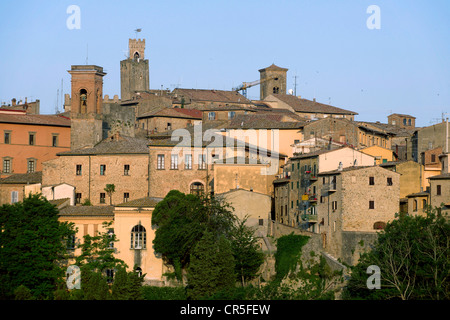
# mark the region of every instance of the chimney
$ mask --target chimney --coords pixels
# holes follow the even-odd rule
[[[12,106],[15,106],[16,104],[16,100],[14,97],[12,100]]]
[[[314,96],[313,101],[314,102],[316,102],[316,98]]]

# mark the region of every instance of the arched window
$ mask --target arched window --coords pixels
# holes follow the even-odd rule
[[[146,249],[146,231],[144,227],[140,224],[133,227],[131,233],[131,249]]]
[[[80,113],[87,113],[87,91],[85,89],[81,89],[80,92]]]
[[[135,61],[139,61],[140,56],[138,52],[135,52],[134,55],[134,59]]]
[[[140,267],[136,267],[134,271],[136,272],[139,277],[143,276],[142,275],[142,269]]]
[[[204,191],[204,185],[202,183],[198,182],[195,182],[190,185],[190,193],[192,194],[199,195],[203,193]]]
[[[427,201],[428,200],[424,199],[422,201],[422,208],[425,210],[427,206]]]
[[[273,87],[273,92],[274,94],[278,94],[279,92],[279,87]]]
[[[413,210],[414,212],[417,211],[418,204],[416,199],[414,199],[413,202]]]
[[[377,222],[375,222],[373,226],[373,229],[376,230],[381,230],[385,228],[386,224],[385,222],[379,221]]]

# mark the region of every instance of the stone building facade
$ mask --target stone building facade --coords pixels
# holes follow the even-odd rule
[[[349,264],[355,264],[359,258],[359,253],[367,249],[369,244],[367,240],[375,240],[377,231],[381,230],[389,222],[394,220],[398,209],[400,185],[399,180],[399,174],[376,166],[370,167],[351,167],[329,172],[319,173],[318,186],[320,193],[317,203],[316,213],[317,217],[316,227],[314,231],[322,235],[325,251]],[[308,219],[304,219],[309,223]]]
[[[173,141],[170,137],[154,138],[149,141],[149,168],[150,172],[149,187],[149,196],[154,197],[164,197],[170,190],[175,189],[185,193],[196,193],[200,192],[215,193],[215,185],[222,190],[231,189],[236,185],[235,178],[228,177],[226,181],[215,181],[215,167],[221,163],[219,172],[232,171],[229,166],[233,165],[246,172],[251,171],[255,173],[243,184],[249,189],[267,190],[268,179],[279,173],[279,169],[284,163],[286,155],[272,152],[244,142],[222,136],[218,133],[213,133],[211,143],[203,131],[196,132],[196,128],[202,126],[194,126],[184,132],[189,133],[189,137],[183,137],[178,141]],[[254,164],[264,163],[264,166],[258,165],[257,170],[260,174],[256,174]],[[261,175],[261,167],[266,173]],[[198,137],[202,140],[196,142]]]
[[[288,68],[282,68],[273,64],[271,66],[259,70],[260,74],[260,100],[264,100],[268,96],[271,94],[286,94],[287,88],[287,74]]]
[[[121,100],[124,101],[132,99],[136,92],[143,91],[148,91],[150,87],[149,76],[149,60],[145,58],[145,39],[129,39],[129,54],[128,58],[120,62],[121,90]]]
[[[393,113],[395,114],[388,115],[388,124],[408,129],[414,129],[415,127],[415,117],[410,115]]]
[[[322,172],[326,172],[342,168],[374,165],[374,157],[363,153],[348,147],[338,148],[340,149],[328,150],[321,150],[292,157],[287,161],[283,168],[283,172],[274,183],[274,203],[275,217],[277,217],[278,221],[293,227],[298,227],[302,224],[301,215],[306,212],[310,212],[310,218],[315,219],[316,204],[320,199],[320,195],[318,181],[318,174]],[[307,229],[311,228],[310,231],[315,232],[315,225],[310,225]]]
[[[110,205],[110,199],[105,190],[106,184],[115,184],[115,190],[111,200],[112,204],[120,203],[147,196],[149,191],[148,179],[149,175],[149,158],[147,144],[147,140],[121,136],[117,134],[104,140],[92,148],[78,149],[58,154],[58,158],[43,163],[43,176],[42,183],[43,187],[53,186],[65,183],[75,187],[75,201],[77,206],[87,200],[94,205]]]

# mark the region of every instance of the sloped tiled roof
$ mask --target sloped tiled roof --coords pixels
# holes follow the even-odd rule
[[[231,91],[208,89],[185,89],[179,88],[173,90],[173,94],[179,95],[192,101],[210,101],[232,103],[246,103],[250,104],[252,102],[241,94],[235,91]]]
[[[126,202],[116,205],[116,207],[155,207],[159,202],[163,200],[162,198],[149,197],[145,197],[143,198],[137,199]]]
[[[114,215],[114,211],[113,213],[114,207],[112,206],[68,206],[60,210],[59,213],[60,216],[106,216],[113,217]]]
[[[229,124],[226,128],[229,129],[298,129],[302,128],[307,123],[304,121],[283,121],[284,117],[283,114],[276,113],[272,114],[267,113],[263,114],[255,114],[239,115],[232,119]]]
[[[27,184],[42,183],[42,172],[32,172],[34,173],[14,174],[8,177],[1,179],[0,180],[0,184]]]
[[[293,108],[297,112],[315,113],[332,114],[358,115],[358,113],[329,105],[297,97],[297,96],[285,94],[271,94],[276,98],[287,104]]]
[[[378,128],[378,129],[395,136],[400,137],[404,137],[402,136],[408,137],[414,134],[414,133],[416,129],[412,129],[402,128],[402,127],[384,123],[376,122],[370,122],[358,121],[356,123],[362,126],[367,125]]]
[[[274,64],[273,64],[268,67],[261,69],[259,69],[260,72],[264,70],[276,70],[280,71],[279,70],[285,71],[289,70],[287,68],[283,68],[278,66]]]
[[[191,110],[191,112],[183,112],[179,110],[183,110],[185,109],[173,108],[164,108],[162,109],[153,110],[151,111],[143,114],[138,117],[138,119],[147,118],[159,117],[172,118],[196,119],[202,119],[202,115],[201,111],[195,110]]]
[[[37,125],[52,126],[67,127],[71,127],[71,122],[69,118],[63,116],[53,115],[46,115],[24,114],[12,114],[0,113],[0,123],[7,123],[22,124]]]
[[[446,173],[442,174],[434,176],[428,177],[428,179],[433,180],[437,179],[444,180],[450,180],[450,173]]]
[[[103,140],[97,144],[92,148],[85,148],[79,149],[63,152],[56,154],[59,156],[68,156],[87,155],[110,154],[148,154],[148,147],[147,149],[148,139],[143,139],[125,136],[118,136],[120,137],[113,136]]]

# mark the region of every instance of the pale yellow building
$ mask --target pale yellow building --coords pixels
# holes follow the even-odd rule
[[[94,236],[100,233],[110,233],[115,235],[118,241],[114,243],[113,247],[115,252],[115,257],[124,261],[130,271],[135,270],[144,275],[145,284],[162,285],[166,279],[163,275],[167,270],[161,258],[153,249],[152,243],[155,236],[155,228],[151,223],[152,214],[156,204],[162,199],[145,197],[114,206],[67,206],[60,209],[59,220],[62,222],[73,222],[77,231],[73,244],[72,255],[73,258],[81,254],[81,250],[78,246],[83,243],[85,235],[89,235]],[[113,223],[106,228],[104,223]],[[68,263],[74,263],[73,259]]]
[[[393,150],[382,147],[380,146],[375,145],[368,147],[359,150],[362,152],[372,156],[375,158],[376,165],[377,165],[388,162],[396,161],[398,159],[395,155]]]

